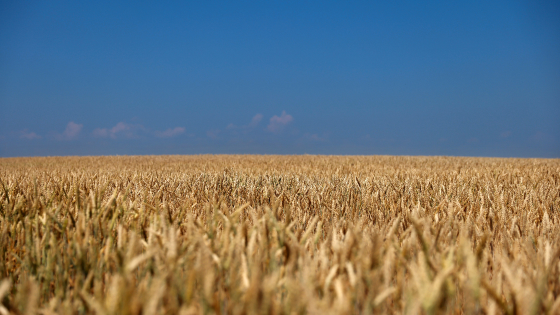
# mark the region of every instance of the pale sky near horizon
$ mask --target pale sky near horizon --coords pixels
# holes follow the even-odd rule
[[[213,153],[440,155],[560,158],[560,5],[556,1],[399,1],[248,1],[238,2],[180,1],[164,3],[109,1],[5,1],[0,4],[0,156],[104,155],[149,154],[190,154]]]

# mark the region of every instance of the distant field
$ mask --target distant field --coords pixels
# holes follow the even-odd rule
[[[148,156],[128,157],[0,158],[0,314],[419,314],[483,314],[560,314],[560,160],[420,157],[233,156]]]

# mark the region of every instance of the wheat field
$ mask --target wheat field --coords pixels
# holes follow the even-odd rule
[[[200,156],[0,158],[0,314],[499,314],[560,314],[560,159],[523,159],[365,156]]]

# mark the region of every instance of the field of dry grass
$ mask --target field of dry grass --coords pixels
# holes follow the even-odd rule
[[[149,157],[0,158],[0,314],[439,314],[560,314],[560,160],[413,157],[235,156],[161,156]]]

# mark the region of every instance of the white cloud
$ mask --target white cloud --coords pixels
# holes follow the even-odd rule
[[[253,127],[257,126],[260,122],[262,120],[263,116],[262,114],[258,113],[252,119],[249,125],[247,126],[252,127]]]
[[[267,130],[273,133],[278,133],[282,131],[285,127],[293,121],[293,117],[285,112],[284,110],[281,115],[281,116],[274,115],[271,119],[270,117],[270,122],[268,126],[267,125]]]
[[[238,126],[232,123],[226,126],[225,130],[232,130],[247,131],[256,127],[260,122],[263,118],[263,114],[258,113],[252,118],[250,123],[248,125]]]
[[[112,139],[123,138],[135,138],[137,135],[137,131],[146,129],[142,125],[138,125],[128,124],[124,122],[119,122],[113,127],[109,129],[105,128],[97,128],[93,131],[93,135],[96,137],[104,138],[108,137]]]
[[[236,136],[241,135],[246,135],[252,131],[255,127],[259,125],[263,118],[263,114],[257,113],[251,120],[249,124],[239,126],[231,123],[226,126],[224,130],[224,135],[232,135]],[[215,129],[207,131],[207,136],[213,139],[216,139],[222,131],[218,129]]]
[[[64,136],[69,139],[72,139],[78,136],[81,131],[83,127],[83,124],[77,124],[73,122],[69,122],[64,132],[63,133]]]
[[[77,138],[83,128],[83,124],[78,124],[72,121],[70,121],[67,125],[64,132],[61,134],[55,134],[54,137],[55,139],[63,141],[64,140],[72,140]]]
[[[97,137],[104,138],[109,136],[109,131],[105,128],[96,128],[92,133],[94,137]]]
[[[30,140],[41,139],[42,137],[34,132],[29,131],[26,129],[25,129],[21,131],[20,134],[19,138],[24,139]]]
[[[158,137],[163,138],[167,138],[176,136],[184,133],[185,132],[185,128],[183,127],[176,127],[174,128],[170,128],[164,131],[155,131],[155,135]]]
[[[115,138],[116,134],[126,132],[131,130],[132,126],[123,122],[119,122],[110,130],[111,136]]]

